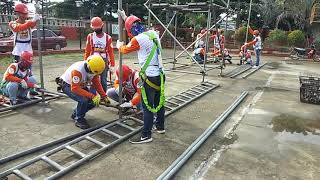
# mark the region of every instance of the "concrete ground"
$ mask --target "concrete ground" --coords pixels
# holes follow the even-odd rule
[[[320,176],[320,118],[319,106],[301,103],[299,99],[299,74],[317,74],[320,67],[319,63],[286,61],[282,58],[268,57],[262,57],[263,61],[271,63],[261,70],[245,79],[239,77],[235,79],[219,77],[219,70],[213,70],[209,72],[205,79],[222,86],[166,118],[166,135],[154,134],[152,143],[140,145],[135,145],[125,142],[64,176],[62,179],[155,179],[231,104],[245,90],[250,93],[243,103],[235,111],[204,144],[173,179],[277,179],[313,179],[318,180]],[[0,157],[4,157],[9,155],[65,136],[80,131],[69,118],[75,103],[68,99],[54,100],[45,106],[37,105],[1,115],[0,138]],[[55,90],[54,77],[59,76],[73,62],[81,59],[81,55],[62,55],[48,56],[44,58],[44,66],[46,89]],[[203,78],[198,75],[167,72],[166,96],[171,96],[200,83]],[[88,113],[87,119],[91,125],[100,124],[117,119],[117,111],[110,108],[98,108]],[[22,170],[34,178],[43,178],[37,171],[48,174],[52,174],[42,163],[38,166]],[[62,151],[61,154],[51,157],[63,165],[74,158]],[[126,64],[138,67],[134,63],[135,55],[124,56]],[[0,165],[1,172],[20,161],[16,161],[5,165]],[[164,56],[171,56],[172,51],[166,50]],[[236,65],[230,65],[225,72],[236,67]],[[188,68],[195,72],[199,72],[199,68]],[[79,148],[87,148],[88,144],[82,144]],[[37,75],[38,66],[34,65],[34,70]],[[168,64],[167,69],[172,66]]]

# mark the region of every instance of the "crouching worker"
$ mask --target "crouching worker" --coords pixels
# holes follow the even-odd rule
[[[193,53],[193,57],[199,64],[203,64],[204,60],[205,53],[205,49],[203,48],[198,48],[194,50]]]
[[[245,64],[249,64],[249,65],[253,66],[253,62],[251,58],[251,53],[249,49],[244,45],[242,47],[241,45],[240,54],[239,52],[240,59],[240,63],[239,65]]]
[[[30,68],[32,64],[32,57],[33,57],[32,53],[27,51],[23,51],[21,54],[19,63],[11,63],[7,69],[5,73],[2,81],[0,87],[0,91],[2,91],[2,94],[8,97],[9,97],[11,106],[12,105],[16,105],[17,103],[17,98],[21,100],[30,100],[30,90],[34,88],[38,88],[40,87],[36,84],[36,80],[34,76],[32,76],[31,70]]]
[[[143,119],[144,123],[142,132],[141,136],[136,139],[135,138],[130,140],[131,143],[144,143],[152,141],[151,132],[154,122],[154,115],[156,115],[155,128],[158,133],[165,133],[164,124],[164,116],[165,112],[164,105],[165,100],[164,91],[164,85],[165,77],[162,64],[161,57],[161,46],[159,36],[155,31],[151,30],[146,30],[140,19],[137,17],[132,15],[128,17],[126,16],[124,11],[119,11],[119,13],[125,22],[125,28],[131,40],[128,45],[123,45],[123,42],[117,41],[117,47],[121,53],[126,54],[132,52],[137,51],[138,55],[139,63],[141,69],[139,73],[141,82],[139,84],[141,88],[143,112]]]
[[[123,79],[122,85],[123,89],[122,90],[122,94],[124,98],[124,103],[121,104],[120,107],[125,108],[130,108],[136,106],[138,107],[136,108],[140,108],[140,102],[141,92],[139,87],[138,89],[139,75],[139,71],[133,70],[129,67],[127,65],[123,65],[122,68],[122,75]],[[107,93],[108,97],[117,102],[119,102],[119,82],[120,72],[119,68],[116,72],[116,77],[113,88],[108,89]]]
[[[93,55],[88,57],[86,61],[77,62],[71,65],[60,78],[62,82],[62,91],[66,94],[72,99],[78,102],[77,106],[70,117],[75,121],[76,126],[82,129],[86,129],[90,127],[85,118],[86,113],[93,108],[99,105],[101,101],[106,104],[110,103],[105,92],[102,87],[99,75],[104,71],[106,65],[104,61],[101,56],[97,55]],[[94,94],[90,91],[88,87],[92,83],[93,88],[93,92],[97,91],[99,95]]]

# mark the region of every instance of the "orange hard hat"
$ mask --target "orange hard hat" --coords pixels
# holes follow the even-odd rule
[[[129,78],[132,72],[132,70],[129,66],[125,65],[122,65],[122,73],[123,81],[127,81]],[[118,68],[116,72],[117,76],[120,77],[120,68]]]
[[[28,14],[28,9],[26,5],[27,4],[19,3],[15,5],[14,11],[20,13],[24,14]]]
[[[127,32],[129,37],[133,37],[133,35],[131,33],[131,29],[133,24],[138,21],[139,21],[140,23],[141,19],[133,15],[132,15],[128,17],[127,17],[125,21],[125,28]]]
[[[254,30],[253,34],[254,32],[254,35],[256,35],[260,34],[259,30]]]
[[[203,29],[199,32],[202,34],[206,33],[207,30],[205,29]]]
[[[101,18],[99,17],[93,17],[91,20],[90,27],[93,29],[98,29],[102,28],[104,24]]]

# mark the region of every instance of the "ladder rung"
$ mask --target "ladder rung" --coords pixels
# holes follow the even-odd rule
[[[136,121],[143,124],[144,122],[141,120],[137,118],[133,117],[129,117],[129,119]]]
[[[196,95],[197,96],[200,94],[202,94],[194,90],[190,89],[187,91],[190,91]]]
[[[123,137],[122,136],[118,134],[107,129],[102,129],[102,131],[117,138],[119,139]]]
[[[120,122],[117,122],[117,124],[132,131],[135,131],[136,129],[127,125]]]
[[[207,89],[204,88],[203,88],[196,87],[192,88],[202,92],[203,91]]]
[[[86,139],[102,147],[108,146],[107,145],[89,136],[86,136],[85,139]]]
[[[186,92],[185,92],[183,93],[196,97],[194,96],[198,96],[192,93]]]
[[[168,111],[171,111],[175,108],[170,107],[169,108],[166,104],[164,107],[168,109],[170,110]]]
[[[86,157],[86,154],[85,154],[78,150],[70,146],[66,146],[65,148],[71,152],[72,152],[77,155],[81,157],[82,158]]]
[[[25,180],[33,180],[31,178],[19,170],[15,169],[17,170],[13,170],[13,173],[20,177],[21,178]]]
[[[46,156],[42,156],[44,157],[41,157],[41,159],[50,165],[54,167],[58,170],[60,171],[64,169],[65,168],[56,162],[52,160]]]
[[[189,97],[185,95],[179,94],[179,96],[181,96],[188,99],[188,100],[193,98],[191,97]]]
[[[180,98],[176,97],[171,97],[174,99],[184,102],[188,101],[186,100],[184,100]]]
[[[180,106],[180,104],[178,104],[169,100],[166,100],[167,103],[170,103],[177,106]]]

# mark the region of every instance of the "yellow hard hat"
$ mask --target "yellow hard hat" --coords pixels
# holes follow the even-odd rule
[[[104,71],[106,64],[105,66],[105,62],[101,56],[97,55],[92,55],[87,58],[87,62],[89,70],[94,74],[98,75],[102,73]]]

